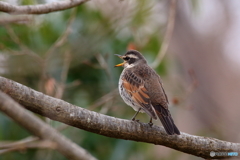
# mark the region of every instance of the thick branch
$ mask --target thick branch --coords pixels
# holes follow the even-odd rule
[[[210,158],[210,151],[221,152],[239,152],[240,147],[240,143],[234,143],[223,141],[213,138],[190,135],[182,132],[179,136],[175,135],[171,136],[167,135],[162,127],[155,126],[151,127],[147,124],[120,119],[104,115],[79,107],[73,105],[66,102],[62,100],[50,97],[20,84],[2,77],[0,77],[0,90],[1,90],[9,95],[17,101],[22,104],[28,109],[34,112],[47,117],[51,119],[59,121],[84,130],[96,133],[102,135],[122,139],[131,140],[150,143],[161,145],[181,151],[186,153],[205,158]],[[225,156],[217,156],[213,158],[228,158]]]
[[[56,143],[55,148],[62,153],[62,154],[70,159],[79,160],[79,159],[86,160],[95,160],[95,158],[90,155],[87,151],[80,147],[75,144],[59,133],[54,129],[50,126],[46,124],[41,120],[34,115],[33,114],[22,107],[11,98],[7,95],[1,91],[0,92],[0,110],[6,114],[22,126],[35,135],[43,139],[52,141]]]
[[[63,10],[75,7],[76,6],[80,5],[89,0],[66,0],[64,1],[54,2],[45,4],[33,5],[18,6],[9,4],[9,3],[4,2],[0,2],[0,11],[5,12],[11,14],[44,14],[57,11]]]

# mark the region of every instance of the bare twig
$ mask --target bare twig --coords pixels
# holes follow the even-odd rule
[[[95,55],[96,59],[97,59],[99,64],[102,70],[103,69],[105,71],[109,79],[110,85],[109,83],[110,88],[114,89],[113,88],[113,82],[112,84],[113,80],[112,81],[113,78],[111,72],[105,57],[103,57],[103,55],[99,53]]]
[[[40,138],[31,136],[26,138],[25,138],[21,140],[14,142],[6,143],[2,143],[1,141],[0,145],[0,149],[9,148],[19,145],[23,145],[23,144],[39,140],[39,139]]]
[[[0,141],[0,154],[7,153],[13,151],[25,149],[30,148],[45,148],[56,149],[55,145],[54,143],[49,141],[50,146],[42,145],[42,143],[41,142],[46,140],[40,140],[39,137],[31,136],[30,136],[18,141],[10,142]],[[60,125],[60,126],[56,128],[59,132],[60,131],[64,130],[69,127],[69,125],[63,124]],[[37,142],[41,145],[37,145],[33,142],[38,141],[40,142]],[[44,144],[46,144],[45,142]]]
[[[110,92],[106,94],[97,100],[90,106],[89,107],[88,109],[91,110],[93,110],[98,107],[102,105],[104,105],[99,112],[99,113],[104,114],[106,114],[110,108],[113,104],[113,100],[116,96],[117,94],[118,96],[118,89],[115,89]]]
[[[65,87],[68,88],[70,88],[78,86],[82,83],[81,82],[80,80],[76,80],[72,82],[68,84],[67,83]]]
[[[67,38],[71,31],[72,23],[74,22],[76,15],[76,8],[74,9],[72,9],[71,15],[67,24],[67,26],[64,32],[63,33],[56,41],[49,49],[45,54],[45,59],[48,60],[53,51],[57,49],[57,48],[61,46],[66,42]]]
[[[43,68],[42,66],[41,77],[39,83],[39,90],[42,91],[43,91],[44,85],[45,85],[44,82],[47,78],[47,72],[46,74],[47,66],[48,62],[53,52],[59,47],[64,44],[65,41],[66,43],[67,38],[71,31],[72,23],[73,23],[76,16],[76,9],[72,9],[71,15],[67,24],[67,26],[64,32],[63,33],[55,42],[46,52],[44,58],[44,60],[42,64]]]
[[[64,84],[65,84],[67,77],[68,72],[71,60],[71,57],[70,52],[68,49],[64,54],[64,61],[62,70],[61,75],[61,83]]]
[[[8,3],[4,2],[0,2],[0,11],[5,12],[11,14],[44,14],[57,11],[63,10],[75,7],[84,3],[85,2],[89,1],[87,0],[65,0],[67,1],[62,1],[49,3],[45,4],[31,5],[20,6],[12,5]]]
[[[7,16],[9,17],[3,16],[5,17],[1,16],[0,19],[0,25],[6,25],[15,23],[18,24],[23,24],[28,23],[34,19],[30,16],[23,15],[25,16]]]
[[[69,158],[70,159],[76,159],[74,160],[84,159],[88,160],[89,159],[95,160],[95,158],[90,155],[86,150],[78,146],[59,133],[54,129],[50,126],[46,124],[34,115],[28,111],[26,110],[21,106],[10,98],[9,96],[2,92],[0,92],[0,110],[6,114],[14,120],[19,124],[34,134],[42,139],[52,141],[56,143],[56,149],[65,156]]]
[[[70,51],[66,51],[64,55],[64,59],[63,68],[61,73],[61,77],[60,82],[57,86],[57,88],[56,86],[57,90],[56,93],[54,97],[61,99],[63,95],[66,85],[65,83],[66,83],[67,76],[71,60],[71,58]]]
[[[18,36],[16,35],[14,31],[10,26],[6,25],[5,26],[5,27],[7,30],[10,37],[13,41],[15,43],[23,50],[24,54],[28,55],[35,58],[38,63],[41,64],[43,60],[42,59],[42,58],[32,51],[27,47],[23,44],[22,43]],[[22,54],[17,54],[20,55],[24,55]]]
[[[57,98],[61,99],[63,95],[64,91],[66,87],[66,84],[65,84],[67,77],[69,67],[71,59],[70,55],[70,51],[68,49],[66,52],[65,50],[63,61],[64,59],[63,68],[61,74],[61,78],[59,83],[56,82],[54,78],[49,78],[48,80],[45,84],[45,86],[46,90],[45,88],[46,93],[50,93],[47,95],[53,95],[54,87],[56,90],[56,91],[54,95],[55,98]],[[49,125],[51,121],[51,120],[47,118],[46,117],[46,121]],[[47,83],[47,82],[51,82],[51,81],[54,83]],[[51,85],[48,85],[49,84]]]
[[[174,97],[172,100],[173,104],[178,105],[181,103],[187,102],[187,98],[188,100],[190,96],[191,96],[198,86],[198,81],[195,74],[194,70],[190,69],[188,72],[191,79],[191,83],[186,86],[184,86],[184,90],[183,94],[180,94],[182,95],[178,97]],[[193,107],[188,105],[185,105],[185,108],[188,109],[193,109]],[[181,78],[180,80],[179,77],[175,77],[177,78],[177,81],[182,81],[181,83],[185,83],[185,81],[183,82]]]
[[[166,54],[168,48],[172,35],[174,28],[175,21],[176,7],[176,0],[171,0],[170,5],[168,20],[166,32],[164,36],[164,37],[161,48],[159,51],[159,52],[155,60],[151,65],[151,67],[156,68],[161,62]]]
[[[89,105],[89,110],[93,110],[97,107],[104,104],[105,103],[106,103],[112,99],[117,95],[118,91],[118,89],[114,89],[114,90],[103,96],[97,100],[96,99],[96,103],[95,101],[90,107]]]
[[[8,147],[10,148],[1,149],[0,151],[0,155],[3,154],[10,152],[16,151],[20,151],[25,150],[31,148],[41,148],[56,149],[57,147],[56,143],[48,140],[42,140],[44,141],[33,142],[35,141],[21,144],[18,144],[14,146]]]
[[[135,141],[142,142],[152,143],[157,145],[161,145],[181,151],[190,154],[204,158],[211,158],[210,153],[211,151],[220,152],[240,152],[240,143],[234,143],[220,140],[213,138],[191,135],[181,132],[181,135],[175,135],[171,136],[167,135],[163,127],[155,126],[150,127],[148,124],[126,120],[116,118],[100,114],[68,103],[62,100],[51,97],[43,94],[20,84],[2,77],[0,77],[0,90],[8,94],[17,101],[22,104],[28,109],[36,113],[81,129],[102,135],[110,137],[131,140]],[[217,159],[230,158],[225,155],[213,157]],[[3,99],[0,99],[0,104],[4,104],[7,98]],[[12,108],[8,111],[10,112],[16,111]],[[53,140],[58,137],[53,137],[52,141]],[[238,158],[240,157],[239,153]]]

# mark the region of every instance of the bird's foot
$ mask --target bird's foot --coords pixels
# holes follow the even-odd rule
[[[138,122],[140,121],[137,119],[133,118],[130,120]]]
[[[151,128],[153,125],[153,124],[154,123],[150,122],[148,123]]]
[[[148,123],[150,126],[151,128],[153,126],[152,119],[152,118],[151,116],[149,123]]]

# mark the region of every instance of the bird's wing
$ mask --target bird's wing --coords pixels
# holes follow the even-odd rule
[[[138,76],[135,74],[131,72],[130,73],[126,73],[122,79],[123,83],[123,87],[125,88],[127,92],[136,103],[140,105],[143,110],[150,116],[155,119],[157,119],[157,117],[154,110],[150,100],[149,93],[147,89],[145,87],[144,81]]]
[[[156,87],[154,88],[161,92],[157,95],[159,95],[159,98],[154,98],[156,99],[152,100],[152,105],[154,108],[156,113],[163,125],[166,131],[169,135],[177,134],[179,135],[180,133],[178,129],[174,123],[174,122],[168,109],[168,99],[163,88],[162,83],[160,77],[158,77],[159,79],[159,83],[155,85]]]
[[[168,98],[163,87],[163,84],[159,75],[158,76],[158,80],[160,84],[161,89],[163,92],[165,100],[167,103],[168,104],[169,103]]]

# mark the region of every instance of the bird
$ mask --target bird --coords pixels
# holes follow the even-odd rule
[[[145,113],[150,116],[150,120],[149,125],[151,126],[153,125],[152,120],[153,119],[157,120],[159,118],[168,135],[180,135],[180,131],[176,126],[168,109],[168,104],[169,104],[167,96],[163,88],[163,85],[160,77],[155,70],[148,65],[146,60],[143,55],[139,52],[135,50],[129,50],[123,55],[114,54],[123,60],[123,62],[114,66],[118,67],[122,66],[124,68],[120,76],[118,86],[119,92],[121,97],[127,105],[131,106],[136,112],[131,120],[136,121],[136,117],[139,112]]]

